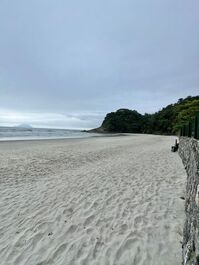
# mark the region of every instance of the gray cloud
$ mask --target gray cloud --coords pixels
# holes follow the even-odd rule
[[[0,30],[1,34],[0,49],[0,110],[4,113],[12,113],[14,117],[4,121],[0,120],[0,124],[15,122],[16,117],[13,113],[19,113],[37,125],[34,115],[37,111],[41,118],[39,123],[47,126],[90,127],[100,125],[103,115],[108,111],[112,111],[122,107],[126,107],[143,112],[153,112],[170,103],[175,102],[178,98],[198,94],[199,76],[199,55],[198,51],[199,43],[199,19],[198,14],[199,2],[195,0],[191,1],[151,0],[136,1],[128,0],[92,1],[34,0],[26,1],[2,0],[0,4]],[[48,116],[44,120],[45,114],[54,113],[57,118],[53,120]],[[59,120],[59,114],[63,119]]]

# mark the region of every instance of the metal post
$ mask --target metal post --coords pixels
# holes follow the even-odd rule
[[[197,139],[197,129],[198,119],[196,115],[194,122],[194,138]]]
[[[192,128],[191,124],[192,126],[191,121],[189,121],[188,124],[188,137],[191,137],[192,133],[192,129],[190,128]]]
[[[198,139],[199,139],[199,112],[196,113],[195,127],[195,138]]]

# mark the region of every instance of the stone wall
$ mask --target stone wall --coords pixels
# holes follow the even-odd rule
[[[192,138],[182,137],[181,136],[179,146],[179,154],[182,159],[184,165],[187,172],[187,179],[185,199],[185,209],[186,217],[183,234],[182,252],[183,258],[183,265],[199,265],[199,141]]]

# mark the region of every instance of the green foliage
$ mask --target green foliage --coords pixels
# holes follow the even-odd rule
[[[147,114],[142,115],[135,110],[124,109],[120,109],[115,112],[108,113],[105,118],[103,122],[101,127],[104,131],[113,132],[121,132],[142,133],[165,134],[170,135],[178,132],[182,125],[194,117],[196,112],[199,111],[199,96],[193,97],[190,96],[184,99],[180,98],[177,103],[171,104],[159,111],[153,114]]]
[[[117,132],[132,132],[136,133],[137,132],[141,132],[141,125],[142,115],[137,112],[138,111],[132,110],[124,109],[120,109],[115,112],[110,112],[112,113],[107,114],[102,124],[102,126],[106,131]]]
[[[176,131],[189,121],[193,120],[197,112],[198,110],[199,112],[199,99],[194,99],[196,100],[190,100],[183,103],[177,106],[177,114],[178,112],[176,123],[174,127],[175,132]]]

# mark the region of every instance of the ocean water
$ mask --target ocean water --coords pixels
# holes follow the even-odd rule
[[[0,141],[22,140],[50,139],[54,139],[75,138],[83,138],[95,136],[98,134],[83,132],[79,130],[59,129],[54,129],[34,128],[30,128],[10,127],[0,127]]]

